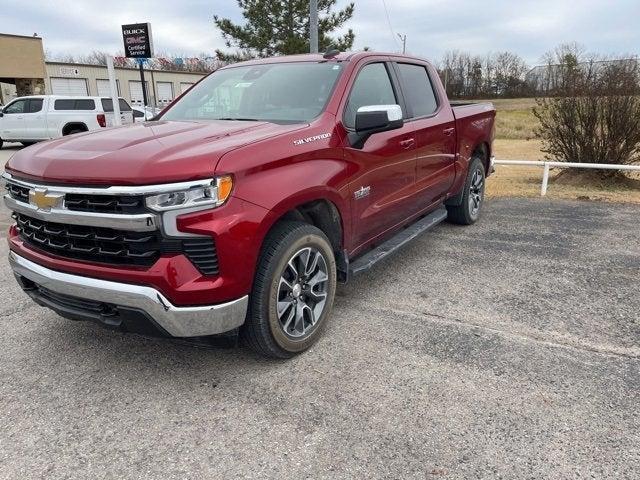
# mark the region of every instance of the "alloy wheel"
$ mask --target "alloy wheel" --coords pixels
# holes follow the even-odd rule
[[[298,339],[303,338],[309,335],[320,318],[326,304],[329,278],[327,263],[321,252],[313,247],[305,247],[295,253],[287,263],[280,277],[277,293],[277,314],[280,325],[284,333],[290,337]]]
[[[476,218],[479,214],[480,208],[483,200],[484,186],[484,175],[480,168],[477,168],[473,173],[470,184],[469,199],[469,211],[472,218]]]

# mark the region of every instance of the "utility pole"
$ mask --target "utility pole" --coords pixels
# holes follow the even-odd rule
[[[402,53],[405,54],[406,52],[406,41],[407,35],[405,34],[404,36],[400,34],[397,34],[400,39],[401,39],[402,43]]]
[[[310,38],[310,53],[318,53],[318,11],[317,0],[310,0],[310,18],[309,22]]]

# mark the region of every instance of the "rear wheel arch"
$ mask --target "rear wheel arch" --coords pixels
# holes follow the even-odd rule
[[[490,151],[489,146],[485,141],[475,146],[467,163],[467,170],[465,173],[465,179],[470,168],[475,158],[479,158],[483,165],[485,170],[485,176],[489,176],[490,162]],[[459,191],[450,197],[444,202],[446,206],[457,206],[461,205],[465,191],[465,182],[463,181]]]
[[[85,132],[89,130],[86,124],[81,122],[71,122],[66,124],[62,129],[62,135],[64,136],[69,135],[74,133]]]
[[[488,175],[490,167],[490,148],[487,142],[482,142],[473,149],[471,157],[468,164],[470,164],[474,157],[480,157],[483,164],[485,168],[485,174]]]

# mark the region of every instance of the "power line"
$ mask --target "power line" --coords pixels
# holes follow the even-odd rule
[[[400,47],[398,41],[396,37],[396,34],[393,29],[390,18],[387,6],[385,0],[382,0],[383,5],[388,25],[390,31],[393,39],[395,43],[398,48]]]

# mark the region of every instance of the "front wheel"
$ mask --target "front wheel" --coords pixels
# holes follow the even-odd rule
[[[448,216],[448,220],[453,223],[464,225],[469,225],[474,223],[479,219],[484,199],[485,185],[485,169],[482,161],[480,157],[473,157],[470,163],[466,178],[461,205],[451,205],[447,206]]]
[[[248,316],[241,333],[249,346],[262,355],[279,358],[288,358],[309,348],[319,337],[333,306],[336,284],[336,265],[332,246],[324,233],[314,226],[300,222],[282,222],[271,231],[264,242],[254,281]]]

